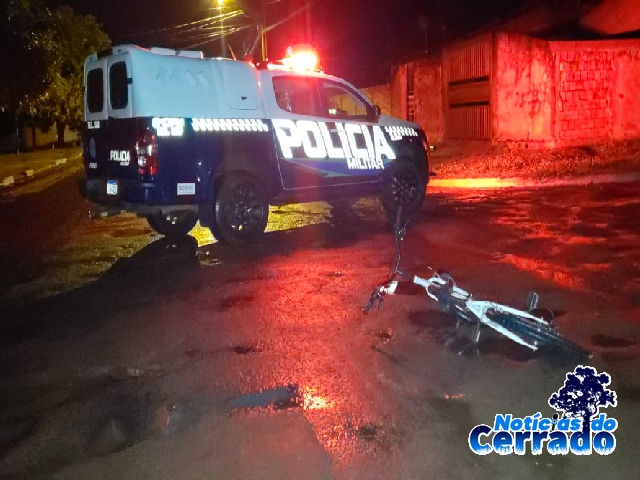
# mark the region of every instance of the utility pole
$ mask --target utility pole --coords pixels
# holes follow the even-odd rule
[[[266,5],[265,0],[262,0],[262,14],[261,37],[262,60],[265,61],[267,60],[267,49],[266,26]]]
[[[224,0],[217,0],[218,14],[220,19],[221,29],[220,27],[221,35],[221,57],[226,57],[226,50],[224,29],[223,10],[224,4]]]
[[[426,15],[421,15],[418,19],[418,24],[419,28],[423,30],[424,34],[425,52],[428,53],[428,39],[429,21],[429,17]]]

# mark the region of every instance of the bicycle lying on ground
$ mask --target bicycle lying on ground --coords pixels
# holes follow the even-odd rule
[[[366,315],[377,302],[378,309],[387,294],[394,294],[400,280],[409,281],[424,288],[429,297],[439,303],[442,311],[455,317],[457,321],[456,329],[462,321],[476,326],[472,342],[477,347],[483,325],[489,327],[509,339],[534,351],[542,347],[561,351],[576,356],[591,358],[592,354],[576,344],[562,337],[554,323],[552,310],[538,307],[539,295],[532,291],[527,299],[527,310],[521,310],[494,302],[474,299],[472,294],[458,287],[454,279],[448,272],[439,270],[427,279],[400,270],[401,254],[401,243],[406,233],[407,221],[401,222],[402,211],[399,207],[394,228],[394,235],[396,251],[395,263],[389,277],[375,288],[364,310]]]

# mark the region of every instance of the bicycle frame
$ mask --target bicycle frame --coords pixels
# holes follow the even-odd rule
[[[458,300],[464,302],[464,308],[471,312],[477,323],[489,326],[489,327],[515,342],[534,350],[538,350],[538,346],[534,342],[530,342],[487,317],[487,311],[492,310],[498,313],[505,313],[514,315],[538,323],[543,328],[550,328],[551,326],[548,322],[527,312],[494,302],[483,300],[474,300],[471,294],[456,286],[452,287],[452,296]],[[430,298],[439,302],[437,296],[428,289],[431,287],[442,288],[446,286],[446,281],[436,275],[428,279],[414,275],[412,279],[413,283],[423,287]],[[477,343],[479,339],[479,328],[474,339],[474,343]]]
[[[486,325],[507,338],[534,351],[538,350],[538,340],[530,340],[489,318],[487,312],[510,315],[532,323],[529,325],[539,331],[555,330],[554,324],[529,312],[490,301],[472,299],[472,294],[460,288],[453,282],[453,278],[446,279],[438,272],[428,279],[404,272],[399,269],[401,257],[400,244],[406,232],[406,223],[400,224],[401,210],[400,207],[394,227],[394,234],[396,249],[396,257],[393,269],[386,281],[378,285],[371,295],[368,303],[364,310],[365,315],[377,300],[378,309],[386,294],[394,294],[398,284],[398,278],[408,280],[417,285],[423,287],[430,298],[443,305],[444,310],[454,314],[458,322],[457,327],[461,319],[476,325],[476,331],[472,343],[477,344],[479,340],[481,326]],[[443,301],[444,296],[448,297],[453,302]],[[439,297],[436,293],[444,293],[443,297]]]

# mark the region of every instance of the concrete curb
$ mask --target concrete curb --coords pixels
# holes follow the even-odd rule
[[[82,155],[73,155],[70,159],[66,158],[57,159],[49,164],[36,170],[32,169],[23,170],[17,179],[15,175],[11,175],[3,178],[0,182],[0,187],[7,187],[16,185],[19,183],[23,183],[34,178],[35,177],[52,169],[67,164],[69,160],[75,160],[82,157]]]
[[[15,179],[14,176],[7,176],[0,182],[0,186],[5,187],[13,185],[15,183]]]
[[[519,178],[471,178],[467,179],[463,178],[453,179],[431,179],[428,187],[439,188],[468,189],[497,189],[520,188],[541,188],[567,186],[575,186],[595,184],[616,183],[622,183],[640,181],[640,172],[632,172],[634,173],[616,174],[608,174],[562,178],[556,179],[539,180]]]

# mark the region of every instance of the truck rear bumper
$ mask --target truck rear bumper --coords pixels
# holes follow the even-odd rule
[[[129,182],[121,179],[114,183],[101,178],[86,178],[82,184],[82,194],[92,202],[109,209],[119,209],[138,214],[143,216],[161,211],[186,210],[197,210],[198,204],[194,201],[193,203],[186,201],[178,205],[173,201],[168,200],[159,186],[151,183]]]

